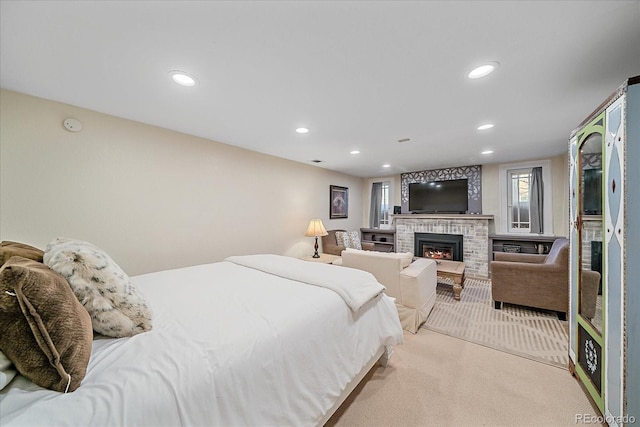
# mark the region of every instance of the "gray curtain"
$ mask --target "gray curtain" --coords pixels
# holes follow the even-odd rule
[[[382,182],[376,182],[372,184],[369,223],[369,228],[378,228],[380,224],[380,219],[382,196]]]
[[[543,190],[542,167],[536,167],[532,169],[532,181],[530,191],[530,233],[542,234],[544,230],[543,223],[543,210],[544,206],[543,201]]]

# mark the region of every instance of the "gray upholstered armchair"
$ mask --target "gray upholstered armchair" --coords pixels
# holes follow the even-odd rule
[[[514,304],[550,310],[557,311],[561,320],[565,320],[569,307],[569,239],[556,239],[547,255],[496,252],[491,263],[491,274],[492,296],[496,309],[500,309],[503,302]]]
[[[492,296],[496,309],[500,309],[503,302],[514,304],[556,311],[561,320],[566,320],[566,314],[569,309],[569,239],[560,238],[554,242],[548,255],[495,252],[494,256],[495,260],[491,262],[491,274]],[[584,317],[591,319],[595,314],[600,275],[597,271],[582,270],[581,301],[581,312]]]
[[[327,230],[328,235],[322,237],[322,252],[326,254],[330,254],[334,255],[341,256],[342,251],[347,248],[344,246],[338,246],[335,233],[338,232],[343,232],[347,230]],[[376,244],[369,242],[361,242],[362,250],[374,250]]]

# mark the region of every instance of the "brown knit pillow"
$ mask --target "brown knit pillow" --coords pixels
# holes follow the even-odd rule
[[[19,256],[41,262],[43,262],[43,258],[44,252],[41,250],[32,246],[20,243],[9,241],[2,241],[0,244],[0,267],[4,264],[13,256]]]
[[[13,362],[20,373],[39,386],[62,392],[73,391],[79,386],[85,375],[91,353],[93,334],[90,316],[77,299],[64,278],[43,264],[26,258],[13,256],[0,269],[0,350]]]

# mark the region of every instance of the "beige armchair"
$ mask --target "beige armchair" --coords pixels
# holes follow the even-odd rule
[[[435,303],[436,297],[437,273],[435,260],[422,258],[412,262],[413,253],[386,253],[380,252],[348,249],[342,252],[341,266],[363,270],[372,273],[380,283],[386,287],[385,293],[389,296],[395,298],[395,302],[403,329],[415,333],[426,320]]]
[[[327,230],[328,236],[322,236],[322,252],[326,254],[330,254],[340,256],[341,254],[346,248],[345,246],[338,246],[335,233],[338,232],[343,232],[347,230]],[[361,242],[362,250],[374,250],[375,244],[370,242]]]
[[[569,241],[565,238],[555,240],[548,255],[509,253],[496,252],[491,263],[491,276],[492,296],[496,309],[500,309],[503,303],[508,303],[550,310],[557,311],[560,319],[564,320],[569,307]]]

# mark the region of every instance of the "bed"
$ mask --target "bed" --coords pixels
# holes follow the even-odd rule
[[[145,297],[153,310],[153,329],[127,338],[94,337],[86,375],[77,390],[66,394],[42,388],[19,375],[0,392],[0,425],[5,426],[69,425],[86,426],[303,426],[323,425],[372,366],[386,363],[395,345],[402,343],[403,335],[394,302],[382,292],[381,285],[367,272],[273,255],[234,256],[220,262],[152,273],[131,277],[131,281]]]

